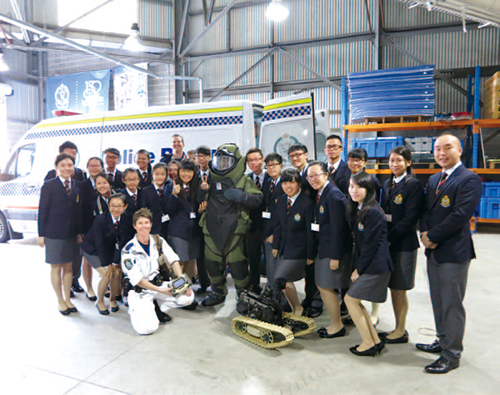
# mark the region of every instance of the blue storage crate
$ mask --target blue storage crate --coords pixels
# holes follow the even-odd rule
[[[482,197],[489,198],[500,198],[500,182],[485,182],[483,183],[482,184],[483,188]]]
[[[366,150],[367,152],[368,158],[375,158],[376,156],[377,151],[376,146],[376,138],[357,138],[353,139],[352,147],[353,149],[358,148],[362,148]]]
[[[364,138],[354,138],[352,144],[352,148],[364,148],[367,152],[369,158],[387,158],[391,150],[396,147],[404,143],[403,137],[399,136],[393,137],[386,137]]]
[[[500,219],[500,198],[481,198],[480,207],[480,218],[493,219]]]

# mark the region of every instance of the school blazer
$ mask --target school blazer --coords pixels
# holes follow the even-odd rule
[[[317,248],[319,259],[327,258],[340,260],[345,253],[352,252],[352,241],[346,216],[347,199],[339,188],[330,182],[324,189],[318,202],[316,203],[314,213],[314,219],[320,227],[319,232],[316,232]]]
[[[153,226],[150,234],[161,234],[162,224],[162,215],[166,214],[167,210],[166,206],[168,199],[167,193],[164,192],[160,201],[160,199],[154,185],[150,185],[142,190],[140,195],[139,206],[142,208],[147,208],[151,210],[153,217]],[[164,191],[166,189],[164,186]]]
[[[273,231],[278,200],[279,196],[284,195],[284,192],[282,188],[281,181],[275,186],[273,192],[270,192],[270,188],[272,177],[269,177],[264,183],[262,190],[263,194],[263,198],[264,210],[271,213],[271,219],[263,219],[263,233],[264,239],[266,239],[273,234]]]
[[[196,205],[192,203],[191,199],[187,200],[172,195],[173,184],[169,184],[167,188],[167,194],[169,197],[166,206],[166,213],[169,215],[170,219],[168,227],[170,235],[186,240],[191,240],[202,235],[201,230],[198,223],[201,216],[198,212]],[[191,218],[191,213],[195,213],[195,218]]]
[[[143,177],[142,172],[139,168],[138,170],[140,174],[140,179],[138,187],[139,189],[143,189],[148,186],[152,184],[152,170],[151,165],[148,165],[147,174],[145,177]]]
[[[304,171],[300,172],[301,178],[301,185],[302,191],[304,191],[306,195],[307,196],[314,202],[316,198],[317,194],[317,192],[309,183],[306,178],[307,176],[307,171],[309,167],[308,163],[303,170]]]
[[[387,239],[387,228],[384,214],[381,208],[377,205],[366,212],[360,218],[357,216],[352,230],[354,235],[353,269],[357,270],[359,275],[366,274],[380,274],[392,271],[393,266],[389,251]]]
[[[257,208],[251,209],[249,214],[251,221],[251,226],[249,232],[262,232],[264,225],[264,221],[265,221],[262,217],[262,213],[265,209],[265,203],[263,198],[261,204]],[[263,192],[263,187],[266,182],[270,177],[266,172],[264,176],[264,180],[260,190]],[[254,182],[253,174],[255,173],[251,172],[247,174]]]
[[[131,217],[125,213],[121,214],[118,230],[115,227],[110,213],[108,212],[97,216],[90,231],[86,234],[83,242],[81,246],[82,250],[91,255],[98,255],[102,266],[107,266],[113,263],[120,264],[120,251],[133,237],[135,233],[132,223]],[[118,243],[118,249],[116,249],[116,243]]]
[[[95,217],[94,212],[94,203],[97,199],[98,193],[93,187],[90,179],[86,179],[80,183],[82,206],[82,231],[85,235],[91,229]]]
[[[425,209],[420,228],[422,232],[428,231],[428,238],[438,246],[433,250],[426,249],[426,254],[429,258],[431,252],[434,252],[434,258],[439,263],[461,263],[476,257],[470,231],[469,221],[477,207],[482,193],[482,187],[480,178],[461,164],[447,179],[436,195],[436,189],[442,173],[431,176],[426,187],[426,198]]]
[[[82,233],[82,210],[81,191],[78,183],[71,179],[71,192],[69,197],[63,184],[58,177],[46,181],[42,186],[39,204],[38,227],[39,236],[54,239],[68,239],[76,236]]]
[[[392,216],[392,220],[387,222],[389,247],[391,251],[412,251],[419,248],[419,243],[417,235],[417,228],[418,222],[422,215],[425,199],[423,184],[418,179],[405,177],[391,190],[392,180],[386,180],[383,187],[384,192],[383,207],[385,213]]]
[[[122,180],[122,173],[120,170],[116,170],[114,178],[112,185],[113,189],[117,190],[118,189],[122,189],[126,187]]]
[[[336,171],[332,173],[330,173],[329,178],[347,197],[348,194],[348,189],[351,172],[347,164],[342,160],[341,160],[339,165]]]
[[[124,195],[126,199],[127,207],[126,212],[129,216],[133,216],[133,215],[140,207],[140,201],[141,191],[138,186],[136,192],[137,198],[135,204],[134,201],[127,191],[126,188],[115,191]]]
[[[277,199],[275,214],[275,225],[273,235],[273,249],[278,249],[279,255],[286,259],[314,259],[316,251],[314,237],[311,230],[311,225],[313,214],[314,204],[302,191],[297,198],[291,208],[287,211],[287,202],[288,196],[285,194],[280,195]]]
[[[78,168],[75,168],[75,172],[73,176],[73,179],[79,182],[81,182],[87,179],[87,175],[85,171]],[[57,174],[55,169],[51,169],[47,174],[44,179],[44,181],[48,181],[49,180],[57,177]]]

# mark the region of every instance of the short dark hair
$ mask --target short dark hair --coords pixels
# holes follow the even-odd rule
[[[56,166],[62,161],[66,159],[70,159],[73,163],[73,165],[75,164],[75,160],[72,156],[65,153],[61,153],[57,155],[55,161],[55,166]]]
[[[346,157],[350,158],[364,160],[362,161],[367,162],[368,158],[367,151],[363,148],[355,148],[348,152],[348,156]]]
[[[109,184],[111,186],[113,185],[112,178],[111,180],[111,175],[104,172],[100,172],[95,178],[95,180],[100,177],[105,179]]]
[[[297,182],[300,186],[301,184],[301,178],[300,174],[298,170],[294,168],[286,168],[281,174],[281,183],[286,182]]]
[[[291,145],[288,150],[288,155],[289,155],[294,152],[299,151],[303,151],[304,153],[308,153],[308,149],[307,148],[304,144],[300,143],[296,143],[292,145]]]
[[[140,174],[139,170],[138,170],[134,168],[128,168],[124,170],[122,174],[122,180],[124,180],[127,174],[132,173],[134,173],[138,175],[138,176],[140,180]]]
[[[109,199],[109,201],[110,203],[112,199],[119,199],[123,202],[126,207],[127,205],[126,196],[121,193],[115,193],[111,195]]]
[[[153,172],[158,169],[160,168],[161,169],[165,170],[165,172],[168,172],[166,163],[160,162],[154,165],[152,171],[153,169]]]
[[[411,151],[408,146],[404,145],[402,145],[394,148],[390,151],[388,157],[390,157],[392,153],[393,154],[399,155],[403,157],[406,162],[412,162],[412,158]],[[415,176],[411,164],[407,167],[407,178],[410,178]],[[392,179],[394,175],[392,173],[391,178]]]
[[[118,149],[114,148],[107,148],[104,152],[106,155],[107,153],[112,154],[118,156],[119,159],[121,156],[120,151]]]
[[[139,219],[140,218],[145,218],[150,220],[150,222],[153,222],[153,218],[152,213],[148,208],[140,208],[140,209],[136,211],[133,215],[133,225],[136,225],[136,223]]]
[[[328,171],[326,163],[321,161],[313,161],[308,164],[308,168],[312,167],[313,166],[320,166],[321,170],[325,173],[329,172]]]
[[[250,148],[247,152],[246,156],[247,156],[254,153],[259,153],[261,157],[263,157],[263,153],[261,149],[256,147],[254,147]]]
[[[147,156],[150,161],[151,157],[150,152],[144,149],[140,149],[136,154],[136,159],[139,154],[143,154]]]
[[[276,153],[271,153],[266,156],[265,161],[266,164],[273,161],[277,161],[280,164],[282,164],[283,160],[282,156],[280,154]]]
[[[334,139],[338,140],[342,146],[342,139],[339,135],[333,134],[329,135],[326,139],[326,141],[328,141]]]
[[[184,139],[181,135],[177,134],[173,134],[175,135],[172,135],[172,140],[174,137],[178,137],[180,138],[183,145],[183,146],[185,145],[184,140]]]
[[[200,146],[196,149],[196,153],[199,154],[201,154],[209,156],[211,156],[211,151],[209,147],[207,146]]]
[[[104,168],[104,164],[101,158],[97,157],[92,157],[88,159],[87,164],[87,169],[89,166],[89,164],[91,160],[95,160],[99,161],[100,164],[102,168]]]
[[[75,149],[78,153],[78,149],[77,147],[74,143],[70,141],[66,141],[61,145],[59,147],[59,153],[64,153],[62,152],[66,149]]]

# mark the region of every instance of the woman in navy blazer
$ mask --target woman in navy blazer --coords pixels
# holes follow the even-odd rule
[[[76,307],[70,302],[70,295],[72,280],[72,259],[78,251],[78,244],[82,240],[81,232],[82,228],[81,219],[81,192],[78,184],[72,178],[74,171],[74,158],[65,153],[56,156],[55,165],[58,176],[45,182],[41,191],[39,206],[38,227],[38,245],[46,248],[46,262],[51,264],[51,281],[58,300],[59,310],[63,315],[68,315],[73,312],[77,312]]]
[[[124,195],[126,199],[127,208],[126,211],[131,218],[135,212],[141,207],[139,207],[140,195],[141,191],[139,187],[141,181],[141,177],[138,170],[133,168],[128,168],[123,172],[122,179],[126,187],[126,188],[115,191]]]
[[[396,323],[396,327],[393,331],[379,333],[379,337],[386,343],[407,343],[409,338],[406,328],[406,320],[408,308],[407,290],[411,290],[414,286],[417,260],[417,252],[419,245],[417,234],[417,226],[423,211],[425,197],[423,184],[415,178],[411,166],[411,151],[405,146],[398,146],[389,153],[389,166],[391,170],[391,177],[384,184],[384,202],[382,206],[386,214],[389,248],[394,267],[389,284]]]
[[[127,206],[124,194],[112,194],[109,200],[109,212],[98,215],[95,219],[92,228],[86,235],[81,247],[83,254],[86,259],[101,275],[101,279],[98,285],[98,297],[96,305],[100,314],[108,316],[109,312],[104,302],[104,297],[109,284],[111,288],[110,301],[111,310],[116,313],[119,309],[116,301],[116,296],[120,295],[120,283],[121,279],[120,260],[120,256],[121,250],[126,243],[134,237],[134,230],[132,226],[132,219],[125,212]]]
[[[302,315],[304,311],[297,294],[294,282],[304,278],[306,265],[314,263],[315,249],[314,238],[310,227],[312,220],[314,204],[301,188],[301,178],[299,172],[295,169],[286,169],[281,175],[281,183],[284,193],[277,198],[276,208],[273,213],[274,219],[274,225],[272,241],[272,254],[275,258],[279,257],[277,264],[274,280],[281,279],[286,279],[286,286],[284,293],[292,310],[292,314]]]
[[[348,213],[354,238],[353,271],[351,278],[352,283],[345,297],[345,302],[352,318],[362,338],[362,344],[349,348],[352,353],[359,356],[374,356],[382,351],[384,344],[380,340],[376,331],[361,301],[365,300],[382,304],[387,298],[387,288],[392,270],[392,266],[387,239],[387,227],[385,219],[385,214],[377,202],[377,191],[371,176],[363,172],[351,176],[349,191],[350,197],[348,209]]]
[[[139,169],[138,169],[140,180],[139,185],[139,189],[143,189],[148,186],[152,184],[152,168],[150,163],[151,159],[150,153],[146,149],[142,149],[137,152],[135,159],[137,165]],[[122,175],[125,177],[125,174]]]

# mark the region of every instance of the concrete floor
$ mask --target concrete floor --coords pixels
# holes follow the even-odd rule
[[[498,309],[500,276],[498,266],[500,235],[476,234],[475,240],[478,257],[471,266],[466,304],[468,316],[464,353],[460,368],[442,376],[426,375],[422,368],[437,357],[416,351],[414,343],[434,341],[433,322],[423,252],[420,252],[416,288],[409,293],[410,309],[408,320],[409,344],[388,346],[382,356],[371,358],[354,357],[348,350],[350,346],[360,343],[360,337],[355,327],[350,327],[348,336],[338,339],[320,339],[315,332],[279,350],[264,350],[237,337],[231,332],[230,323],[235,314],[234,289],[230,293],[225,305],[193,311],[176,310],[170,312],[174,319],[151,336],[139,336],[132,330],[126,308],[105,317],[98,314],[93,303],[80,293],[73,301],[80,311],[66,318],[59,314],[49,279],[49,268],[44,262],[44,254],[33,237],[0,245],[0,262],[3,281],[0,290],[2,303],[0,388],[3,394],[68,394],[73,395],[156,394],[278,394],[500,394],[500,348],[494,339],[500,328]],[[380,310],[379,330],[389,330],[393,324],[392,309],[389,300]],[[327,317],[325,313],[316,320],[319,327],[326,324]]]

